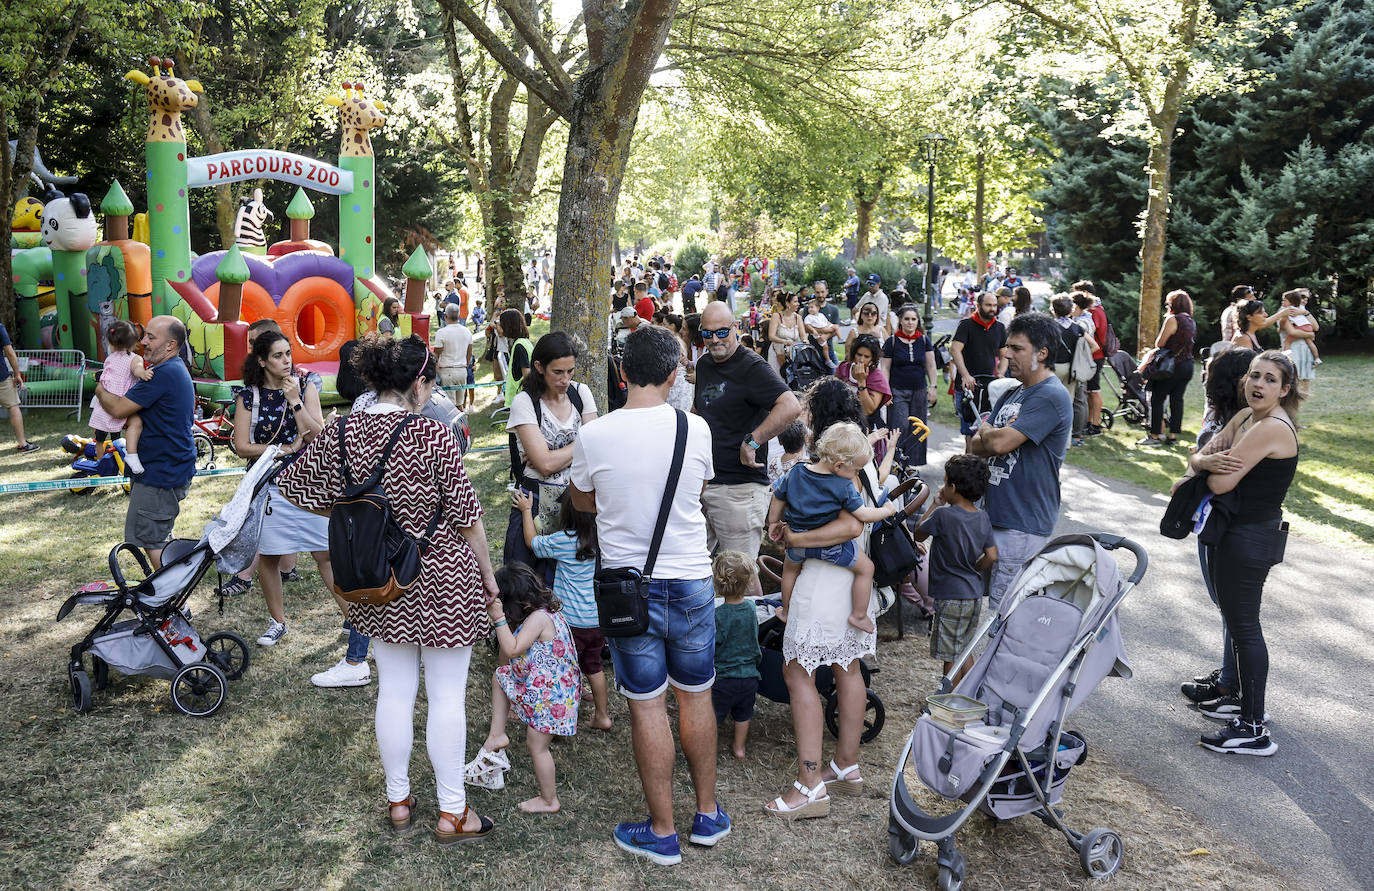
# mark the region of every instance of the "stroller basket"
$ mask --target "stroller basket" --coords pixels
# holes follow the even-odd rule
[[[148,676],[172,680],[184,665],[204,658],[205,650],[199,635],[181,613],[173,613],[158,631],[148,632],[137,618],[116,623],[107,634],[94,638],[89,651],[122,674]],[[175,663],[154,637],[159,633],[181,660]]]
[[[1002,770],[979,808],[985,812],[1003,820],[1025,815],[1041,808],[1026,771],[1016,762],[1011,762]],[[1053,759],[1054,773],[1046,789],[1048,803],[1052,806],[1060,804],[1064,786],[1072,768],[1087,759],[1086,741],[1076,731],[1065,731],[1060,738],[1058,748]],[[1039,750],[1028,755],[1027,760],[1036,781],[1044,785],[1045,751]]]

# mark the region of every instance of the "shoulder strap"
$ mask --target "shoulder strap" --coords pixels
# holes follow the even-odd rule
[[[343,477],[344,487],[353,487],[353,482],[350,473],[347,454],[345,447],[345,440],[346,426],[349,419],[349,415],[344,415],[340,418],[339,433],[339,449],[340,465]]]
[[[567,392],[569,398],[580,417],[584,410],[584,404],[580,392],[579,385],[576,381],[572,381]]]
[[[862,487],[869,500],[876,506],[878,502],[868,479],[868,475],[861,469],[858,475]]]
[[[406,412],[385,445],[381,453],[377,466],[368,484],[374,485],[382,478],[388,463],[391,452],[403,431],[416,415]]]
[[[671,469],[661,502],[643,573],[644,578],[651,578],[653,570],[664,533],[684,462],[688,423],[685,413],[675,409],[676,421],[676,439]]]

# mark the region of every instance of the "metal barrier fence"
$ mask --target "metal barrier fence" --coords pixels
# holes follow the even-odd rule
[[[63,408],[74,409],[78,423],[88,395],[85,387],[86,371],[86,357],[79,350],[17,350],[16,354],[20,370],[25,380],[25,386],[20,395],[21,406],[25,408]]]

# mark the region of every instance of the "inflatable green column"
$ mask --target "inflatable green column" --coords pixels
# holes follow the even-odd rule
[[[189,211],[187,192],[186,142],[180,119],[182,110],[196,107],[201,86],[197,81],[184,81],[172,75],[171,60],[149,59],[154,75],[150,77],[140,71],[131,71],[125,76],[145,86],[150,115],[145,145],[149,220],[151,239],[152,309],[153,315],[166,314],[180,298],[166,285],[167,281],[183,282],[189,280],[191,271]]]
[[[385,104],[363,98],[364,85],[344,82],[342,97],[332,96],[325,101],[338,108],[341,132],[340,167],[354,173],[353,192],[340,197],[340,258],[351,265],[357,278],[368,279],[375,275],[375,161],[368,131],[384,124]],[[368,292],[355,283],[355,299],[360,300]]]

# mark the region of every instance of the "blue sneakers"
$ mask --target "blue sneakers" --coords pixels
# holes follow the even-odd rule
[[[731,828],[730,819],[717,802],[715,813],[709,815],[698,812],[694,817],[692,831],[689,841],[694,844],[705,846],[713,846],[730,834]]]
[[[668,836],[658,836],[651,830],[651,820],[638,823],[623,822],[617,825],[613,832],[614,841],[618,847],[634,855],[641,856],[659,865],[674,865],[681,862],[681,853],[678,835],[676,832]]]

